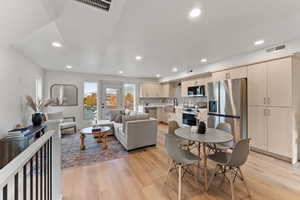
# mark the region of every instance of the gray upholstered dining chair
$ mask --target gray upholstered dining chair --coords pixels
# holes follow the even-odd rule
[[[223,178],[222,184],[227,179],[230,183],[231,190],[232,196],[232,200],[236,199],[235,198],[234,193],[234,185],[236,178],[238,178],[243,182],[245,186],[249,196],[250,196],[250,192],[246,182],[243,174],[241,170],[241,166],[244,165],[247,160],[249,154],[250,144],[250,139],[243,139],[238,142],[233,149],[232,153],[224,152],[216,152],[215,154],[207,156],[209,157],[207,158],[215,162],[216,162],[216,167],[214,173],[211,177],[209,182],[208,187],[209,188],[214,179],[217,175],[222,174],[224,179]],[[227,174],[231,175],[228,178]]]
[[[234,140],[228,142],[215,144],[215,147],[217,151],[220,151],[228,149],[232,149],[234,146],[235,145]],[[231,134],[232,134],[232,129],[230,124],[228,123],[219,123],[217,127],[217,129],[222,130]]]
[[[177,121],[173,120],[171,121],[169,121],[168,124],[168,134],[175,135],[175,130],[179,128],[180,128],[180,127]],[[181,141],[180,140],[181,147],[187,150],[190,150],[190,148],[194,143],[194,142],[182,139],[180,139]]]
[[[223,143],[214,144],[210,144],[209,143],[208,148],[211,150],[215,152],[222,151],[229,149],[232,149],[233,148],[235,144],[234,140],[231,140],[231,141]],[[232,134],[232,129],[230,124],[228,123],[219,123],[216,128],[217,129],[227,132],[231,134]]]
[[[184,175],[186,172],[191,174],[191,173],[188,168],[193,165],[197,164],[199,161],[199,157],[186,150],[183,150],[180,145],[180,141],[178,137],[175,135],[171,134],[167,134],[165,140],[165,145],[167,153],[171,160],[168,170],[165,182],[166,183],[169,176],[170,172],[174,170],[178,171],[178,200],[182,199],[181,198],[181,180]],[[183,174],[182,170],[184,170]],[[196,175],[196,173],[193,174]]]

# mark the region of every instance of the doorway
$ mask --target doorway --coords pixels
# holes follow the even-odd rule
[[[115,109],[122,109],[123,107],[123,83],[121,82],[112,82],[100,81],[100,85],[101,85],[99,93],[100,94],[100,98],[99,119],[103,120],[107,118],[109,111]]]

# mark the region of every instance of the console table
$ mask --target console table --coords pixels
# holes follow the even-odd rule
[[[20,154],[39,138],[42,134],[43,135],[47,126],[44,123],[43,125],[36,127],[30,126],[25,128],[21,130],[20,136],[10,138],[9,136],[5,137],[4,138],[0,140],[0,150],[1,154],[0,159],[0,170],[4,167],[11,161]]]

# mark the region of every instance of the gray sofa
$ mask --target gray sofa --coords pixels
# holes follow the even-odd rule
[[[122,122],[118,120],[114,120],[119,118],[118,113],[122,114],[123,111],[117,110],[113,110],[111,114],[112,116],[111,120],[113,121],[114,127],[114,135],[127,151],[135,150],[136,149],[151,146],[155,146],[157,143],[157,120],[150,118],[148,114],[142,113],[138,113],[127,115],[122,115]]]

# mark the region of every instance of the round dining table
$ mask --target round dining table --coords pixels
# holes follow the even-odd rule
[[[208,186],[207,167],[207,144],[213,144],[229,142],[229,141],[233,140],[233,138],[232,134],[222,130],[213,128],[207,128],[206,132],[205,134],[201,134],[197,133],[197,131],[190,127],[183,127],[175,130],[175,134],[180,137],[187,140],[196,142],[199,144],[198,147],[198,153],[200,158],[201,156],[201,145],[202,143],[203,158],[200,159],[203,160],[204,164],[204,178],[205,190],[207,191]]]

